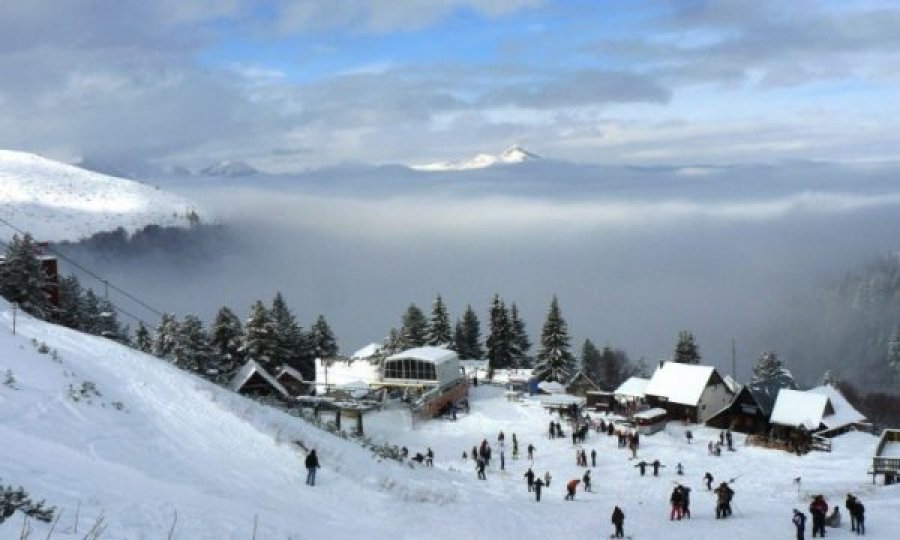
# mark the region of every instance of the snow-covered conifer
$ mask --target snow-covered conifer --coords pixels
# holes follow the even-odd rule
[[[446,306],[443,301],[441,296],[437,295],[432,305],[431,315],[429,320],[426,343],[432,346],[448,346],[453,340],[453,335]]]
[[[573,374],[574,359],[570,351],[570,341],[567,325],[560,312],[557,299],[554,295],[548,314],[547,319],[542,329],[541,346],[537,356],[538,363],[534,370],[535,376],[541,380],[554,381],[562,383],[567,382]]]
[[[210,352],[209,341],[202,322],[197,316],[190,314],[184,317],[179,326],[176,342],[172,355],[174,363],[180,367],[203,375],[207,375]]]
[[[279,364],[275,364],[279,354],[277,335],[275,326],[265,306],[261,301],[257,300],[251,307],[249,316],[244,327],[244,334],[240,350],[244,358],[254,360],[267,369],[279,368]]]
[[[320,314],[313,325],[310,333],[311,337],[313,351],[316,358],[331,358],[337,355],[339,351],[336,340],[324,316]]]
[[[139,321],[137,330],[135,331],[134,347],[142,352],[149,353],[152,351],[152,340],[149,331],[142,321]]]
[[[514,302],[510,308],[510,322],[512,334],[512,341],[514,350],[513,363],[513,367],[519,368],[522,367],[527,367],[528,359],[528,352],[532,345],[528,336],[524,320],[520,317],[517,306]]]
[[[173,314],[166,313],[162,315],[160,322],[154,334],[152,350],[152,354],[161,358],[172,359],[172,355],[177,344],[179,329],[179,323]]]
[[[780,359],[775,351],[764,351],[753,368],[753,382],[769,379],[779,374],[783,367],[783,363]]]
[[[689,331],[680,331],[673,358],[674,362],[690,364],[698,364],[701,358],[699,351],[699,347],[696,343],[693,333]]]
[[[488,365],[488,378],[492,378],[495,370],[508,368],[512,366],[515,351],[513,341],[513,334],[508,311],[504,302],[500,299],[499,294],[495,294],[490,308],[489,333],[486,342]]]
[[[415,304],[411,304],[407,309],[402,318],[402,325],[400,331],[403,349],[425,346],[427,337],[428,325],[427,320],[423,313]]]
[[[7,246],[4,263],[0,268],[0,294],[10,302],[16,302],[26,312],[36,317],[44,319],[48,318],[50,314],[50,305],[47,291],[48,279],[43,270],[42,264],[37,255],[38,248],[30,234],[26,233],[21,237],[15,235]]]

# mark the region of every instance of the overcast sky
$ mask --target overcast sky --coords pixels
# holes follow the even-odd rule
[[[793,159],[874,160],[894,158],[900,141],[900,4],[884,1],[764,1],[428,0],[157,0],[150,2],[99,0],[33,0],[4,3],[0,18],[0,145],[70,160],[80,158],[197,167],[225,158],[241,159],[270,172],[293,171],[346,161],[417,163],[467,157],[479,151],[497,152],[515,142],[546,156],[575,161],[639,164],[715,164]]]

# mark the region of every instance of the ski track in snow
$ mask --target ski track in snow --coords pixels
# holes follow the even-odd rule
[[[366,417],[367,434],[377,441],[407,446],[413,455],[431,446],[436,454],[435,469],[379,461],[361,447],[196,378],[157,359],[111,342],[19,316],[16,336],[11,335],[11,315],[5,302],[0,301],[0,382],[12,371],[17,389],[0,384],[0,477],[5,482],[24,485],[32,496],[65,508],[57,530],[72,530],[76,505],[80,505],[79,531],[85,531],[101,511],[109,524],[103,539],[165,538],[177,508],[176,539],[247,539],[257,516],[257,539],[315,538],[442,539],[604,538],[612,531],[609,516],[615,504],[624,509],[626,533],[637,538],[702,538],[757,539],[766,536],[792,538],[791,509],[808,507],[808,494],[823,493],[831,504],[842,504],[847,492],[853,491],[866,503],[868,538],[892,538],[900,524],[900,486],[873,486],[866,473],[877,438],[855,432],[834,440],[834,451],[799,457],[780,452],[743,446],[743,435],[736,434],[736,451],[707,457],[706,442],[718,436],[718,431],[691,425],[696,442],[687,445],[683,425],[673,422],[665,432],[643,437],[638,459],[663,461],[660,477],[640,476],[628,452],[617,448],[615,439],[591,432],[584,448],[598,451],[598,465],[592,471],[594,493],[578,492],[575,503],[563,501],[565,481],[582,476],[570,438],[551,440],[545,434],[550,417],[537,402],[506,403],[501,389],[481,386],[473,389],[472,410],[455,421],[433,420],[412,429],[408,412],[392,408]],[[715,521],[712,494],[706,491],[701,478],[708,469],[718,482],[735,477],[734,518]],[[526,490],[523,474],[531,463],[523,457],[528,443],[536,445],[534,469],[540,476],[549,469],[554,479],[538,504]],[[669,522],[667,500],[677,480],[692,488],[692,520]],[[473,463],[460,457],[486,437],[495,450],[487,481],[476,480]],[[303,453],[291,441],[296,438],[319,451],[322,466],[314,489],[304,485]],[[86,380],[94,382],[102,396],[76,402],[69,397],[69,384],[78,387]],[[0,540],[19,538],[20,514],[0,526]],[[506,433],[507,471],[499,471],[499,430]],[[36,351],[31,338],[59,351],[59,363]],[[511,459],[511,435],[516,432],[523,458]],[[829,538],[850,537],[847,515],[842,530],[829,530]],[[48,526],[35,522],[33,537],[43,538]],[[680,460],[687,474],[680,478],[673,470]],[[802,477],[799,494],[793,478]]]

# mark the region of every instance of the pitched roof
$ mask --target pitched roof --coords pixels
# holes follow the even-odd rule
[[[711,366],[705,366],[672,362],[666,362],[655,371],[645,389],[645,395],[664,397],[670,402],[684,405],[697,406],[704,390],[716,370]]]
[[[796,385],[789,371],[786,377],[783,373],[766,379],[752,382],[745,387],[750,393],[752,397],[763,413],[769,418],[773,410],[779,391],[784,388],[796,390]]]
[[[351,355],[351,359],[366,359],[371,357],[377,354],[381,350],[382,346],[381,344],[373,342],[363,347],[355,352]]]
[[[600,389],[601,387],[585,374],[583,370],[579,370],[575,375],[573,375],[566,385],[567,387],[575,383],[577,379],[582,378],[586,380],[591,385],[596,389]]]
[[[405,350],[386,358],[386,361],[405,359],[414,359],[437,364],[457,358],[456,352],[440,347],[428,347],[426,346]]]
[[[833,408],[834,413],[823,417],[822,422],[829,429],[867,421],[866,417],[855,409],[840,392],[838,389],[831,385],[824,385],[808,390],[810,392],[827,396]]]
[[[289,397],[289,394],[282,384],[278,381],[253,359],[249,359],[236,374],[229,385],[230,389],[238,393],[254,374],[258,374],[280,394],[284,397]]]
[[[279,380],[284,376],[287,375],[293,378],[298,381],[304,382],[303,376],[300,372],[288,365],[283,365],[279,370],[278,374],[276,375],[276,379]]]
[[[824,416],[828,413],[830,401],[828,396],[823,394],[782,388],[779,392],[769,421],[773,424],[791,427],[803,427],[809,430],[814,431],[820,428]]]
[[[645,394],[645,390],[650,380],[650,379],[638,377],[631,377],[620,385],[614,392],[614,394],[629,397],[643,398]]]

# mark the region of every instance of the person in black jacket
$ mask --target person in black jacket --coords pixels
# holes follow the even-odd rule
[[[620,507],[616,506],[612,514],[611,520],[615,527],[615,531],[614,536],[618,538],[624,537],[624,530],[623,528],[625,515],[624,514]]]
[[[797,509],[794,509],[792,521],[796,528],[796,534],[797,540],[804,540],[806,517],[804,513]]]
[[[316,469],[320,467],[315,448],[314,450],[313,448],[308,454],[305,461],[305,465],[308,472],[306,482],[307,485],[314,486],[315,484]]]

